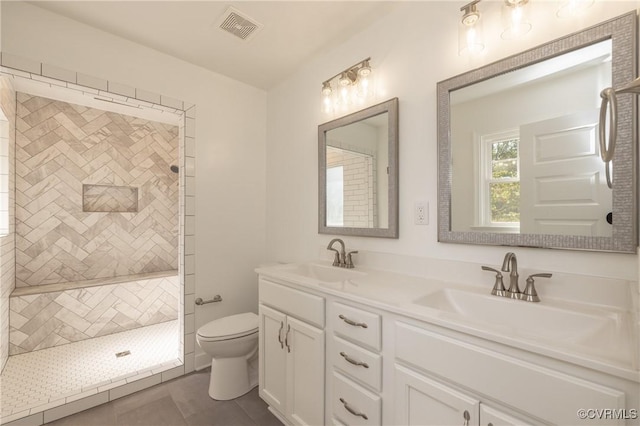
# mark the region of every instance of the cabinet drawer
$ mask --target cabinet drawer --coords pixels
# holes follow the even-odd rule
[[[261,278],[259,281],[259,301],[265,305],[273,307],[287,314],[291,315],[321,328],[324,328],[325,323],[324,308],[324,298],[291,288],[283,285],[277,284]]]
[[[334,417],[346,425],[381,425],[381,398],[356,384],[340,374],[334,371],[333,376],[332,408]]]
[[[441,377],[469,388],[554,424],[576,424],[576,413],[579,408],[590,407],[625,408],[625,394],[620,391],[505,355],[411,325],[400,322],[396,324],[396,357],[404,362],[428,371],[434,372]]]
[[[332,341],[330,357],[333,366],[345,373],[349,376],[353,377],[377,391],[381,391],[381,381],[382,373],[381,369],[382,363],[382,355],[376,354],[333,335]]]
[[[480,404],[480,413],[481,425],[506,426],[533,426],[533,423],[523,421],[519,418],[515,418],[508,414],[502,411],[489,407],[484,404]]]
[[[375,350],[380,350],[381,346],[381,320],[380,315],[365,311],[361,309],[334,302],[330,305],[330,321],[334,332],[350,340],[367,346]]]

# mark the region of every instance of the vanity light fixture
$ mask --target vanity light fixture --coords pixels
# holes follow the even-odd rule
[[[504,0],[502,8],[502,13],[503,31],[501,34],[501,38],[508,40],[517,38],[527,33],[531,30],[532,26],[528,18],[529,0]]]
[[[326,113],[332,113],[338,111],[346,112],[351,105],[361,106],[365,104],[369,99],[373,97],[373,87],[371,79],[372,75],[372,70],[369,57],[342,71],[322,83],[322,110]]]
[[[463,14],[458,26],[459,32],[458,55],[481,53],[485,48],[483,36],[483,23],[484,19],[478,8],[478,3],[482,0],[475,0],[459,8]],[[532,0],[501,0],[502,27],[501,38],[505,40],[513,40],[526,34],[533,28],[529,17]],[[593,4],[596,0],[556,0],[558,5],[556,13],[559,18],[570,18],[581,14]]]
[[[595,0],[560,0],[558,8],[556,14],[559,18],[571,18],[581,14],[587,9],[592,6]]]
[[[475,0],[460,8],[460,10],[463,14],[459,26],[459,55],[463,55],[467,51],[472,54],[476,54],[482,52],[485,46],[483,39],[483,20],[477,6],[480,0]]]

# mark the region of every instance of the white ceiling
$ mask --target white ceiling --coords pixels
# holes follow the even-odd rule
[[[228,2],[211,0],[207,1],[153,1],[30,1],[35,5],[102,30],[265,90],[274,87],[312,57],[335,46],[362,30],[394,7],[393,2],[369,1],[240,1]],[[230,6],[263,25],[262,29],[248,41],[242,40],[218,28],[218,20]]]

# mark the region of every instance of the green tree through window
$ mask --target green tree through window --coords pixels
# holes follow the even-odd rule
[[[489,193],[490,219],[492,223],[518,223],[520,219],[519,205],[520,201],[519,166],[518,155],[518,150],[519,138],[512,138],[504,140],[494,141],[491,144],[491,159],[489,185]]]

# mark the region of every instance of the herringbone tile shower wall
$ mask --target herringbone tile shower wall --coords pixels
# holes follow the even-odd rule
[[[166,277],[135,280],[116,284],[71,289],[60,291],[19,296],[10,297],[10,355],[14,355],[106,335],[178,319],[178,308],[179,280],[176,274]]]
[[[178,175],[170,172],[170,165],[178,163],[178,127],[35,96],[17,93],[16,174],[16,287],[23,287],[178,269]],[[138,212],[83,212],[83,184],[104,185],[138,188]]]

